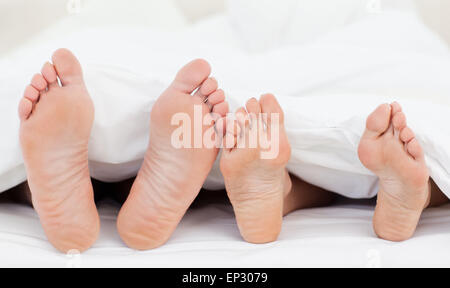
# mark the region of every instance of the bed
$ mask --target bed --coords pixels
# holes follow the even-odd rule
[[[355,6],[337,6],[326,13],[342,8],[338,17],[322,16],[321,25],[311,25],[317,29],[313,32],[303,27],[309,23],[291,21],[292,27],[286,27],[279,18],[260,22],[274,10],[269,1],[249,1],[245,7],[239,6],[239,1],[229,0],[227,13],[222,11],[224,3],[219,1],[200,12],[185,14],[186,1],[145,2],[147,6],[131,21],[117,16],[127,14],[116,1],[108,1],[110,10],[99,19],[95,15],[107,1],[70,1],[61,7],[49,0],[44,3],[71,15],[57,17],[31,36],[26,28],[14,45],[3,47],[0,67],[8,67],[8,73],[0,73],[1,87],[0,109],[5,140],[0,145],[0,192],[12,188],[26,179],[17,139],[18,124],[15,109],[24,84],[56,47],[71,47],[85,66],[86,80],[97,110],[90,150],[91,172],[94,178],[107,182],[120,181],[134,176],[141,162],[147,141],[148,129],[147,119],[152,104],[182,63],[196,57],[206,58],[213,64],[215,75],[227,91],[233,109],[243,104],[246,98],[269,91],[279,96],[287,115],[287,130],[294,148],[289,170],[309,182],[353,199],[341,199],[331,207],[298,211],[286,217],[280,240],[268,245],[250,245],[241,239],[229,204],[220,192],[204,193],[188,213],[167,245],[153,251],[139,252],[127,249],[120,239],[114,226],[119,205],[107,199],[99,203],[102,224],[101,237],[93,248],[82,255],[75,254],[63,255],[55,251],[46,240],[35,212],[29,207],[8,203],[0,204],[0,266],[113,267],[274,267],[386,267],[409,266],[445,267],[450,265],[449,234],[450,205],[426,211],[414,239],[403,243],[392,243],[375,238],[371,225],[374,203],[371,199],[376,195],[377,179],[358,162],[356,149],[366,116],[374,106],[384,101],[401,100],[425,150],[432,177],[446,194],[450,196],[450,132],[442,122],[448,123],[450,100],[450,54],[445,40],[425,26],[413,8],[392,7],[385,11],[369,10],[357,0]],[[223,188],[223,181],[216,165],[204,187],[214,191]],[[156,8],[161,9],[150,22],[145,12]],[[197,39],[198,35],[210,35],[207,42]],[[296,1],[290,1],[298,11],[303,11]],[[291,12],[283,6],[278,15]],[[117,57],[121,50],[133,53]],[[341,103],[354,103],[358,110]],[[320,14],[315,4],[309,10]],[[311,109],[321,103],[322,111]],[[135,55],[147,55],[144,62]],[[254,10],[259,17],[248,18]],[[127,104],[123,105],[123,96],[127,94]],[[180,42],[184,43],[182,52],[178,47]],[[106,96],[110,106],[105,107]]]
[[[203,195],[187,214],[171,239],[166,245],[153,251],[139,252],[125,247],[120,238],[115,227],[115,221],[119,206],[110,200],[99,203],[102,225],[99,239],[92,249],[80,255],[75,253],[66,255],[56,252],[46,239],[36,214],[31,208],[9,204],[0,204],[0,248],[1,254],[0,267],[57,267],[61,268],[98,267],[174,267],[188,268],[215,267],[221,268],[232,267],[244,268],[291,267],[352,267],[361,268],[400,267],[448,267],[450,263],[450,252],[448,245],[450,238],[450,206],[426,210],[416,235],[412,240],[404,243],[394,243],[377,239],[372,231],[371,220],[373,212],[373,201],[351,201],[342,199],[332,207],[298,211],[286,217],[279,241],[264,245],[253,245],[244,242],[240,236],[231,207],[222,196]]]

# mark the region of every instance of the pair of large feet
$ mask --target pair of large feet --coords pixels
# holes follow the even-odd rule
[[[81,65],[70,51],[62,49],[55,52],[50,63],[45,64],[40,74],[36,74],[27,88],[19,105],[19,114],[21,121],[20,138],[33,204],[40,217],[42,225],[49,240],[57,249],[66,252],[70,250],[86,250],[96,241],[99,231],[99,219],[94,200],[88,165],[88,144],[94,117],[94,107],[83,80]],[[178,74],[175,80],[157,101],[151,115],[151,128],[150,142],[142,168],[133,187],[129,198],[121,211],[118,221],[118,228],[124,240],[133,248],[146,249],[157,247],[166,241],[199,191],[218,154],[218,148],[186,149],[175,149],[170,142],[174,128],[171,124],[171,117],[177,113],[184,113],[193,117],[194,107],[198,107],[202,117],[213,112],[221,118],[229,111],[223,91],[219,90],[217,80],[209,78],[210,68],[206,61],[196,60],[185,66]],[[215,125],[212,116],[210,124],[201,126],[205,130]]]
[[[19,105],[19,115],[21,120],[20,137],[33,204],[40,217],[42,225],[49,240],[57,249],[66,252],[70,250],[86,250],[96,241],[99,231],[99,219],[94,200],[88,165],[88,144],[94,117],[94,107],[85,85],[80,64],[69,50],[61,49],[54,53],[52,63],[46,63],[40,74],[36,74],[27,88]],[[210,134],[213,143],[222,139],[225,125],[214,125],[229,112],[223,91],[218,89],[217,80],[209,77],[211,70],[209,64],[202,60],[195,60],[180,70],[172,84],[159,98],[152,109],[150,140],[144,161],[127,200],[121,210],[118,219],[118,230],[123,239],[130,247],[142,250],[155,248],[166,242],[199,192],[218,154],[219,148],[215,145],[206,147],[202,141],[199,147],[195,138],[199,131],[201,138],[208,131],[217,131]],[[252,223],[255,219],[262,225],[281,226],[282,206],[282,195],[288,187],[283,183],[288,177],[284,167],[289,157],[288,145],[282,128],[282,156],[259,163],[258,147],[240,151],[234,149],[237,142],[241,143],[241,137],[234,134],[230,148],[225,151],[221,164],[244,237],[254,242],[266,242],[274,239],[273,235],[266,236],[260,231],[254,231]],[[247,104],[248,112],[258,115],[262,112],[282,115],[281,109],[273,96],[267,94],[259,102],[253,99]],[[188,148],[177,149],[173,142],[177,127],[173,125],[174,115],[184,116],[196,123],[200,122],[200,128],[192,124],[181,138],[188,137]],[[247,126],[243,123],[238,123],[242,128],[242,138],[253,130],[266,136],[263,125]],[[282,176],[283,181],[266,181],[255,176],[270,171],[274,177]],[[267,192],[251,189],[263,185]],[[257,193],[265,196],[258,200]],[[265,125],[271,129],[275,129],[274,125]],[[269,117],[266,124],[272,124]],[[259,170],[251,172],[258,165]]]

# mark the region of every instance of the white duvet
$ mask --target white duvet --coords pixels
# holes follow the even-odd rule
[[[376,106],[384,102],[398,100],[404,107],[410,123],[424,147],[432,177],[443,191],[450,197],[450,129],[446,126],[450,121],[450,58],[448,48],[413,16],[387,13],[373,16],[327,34],[307,44],[289,46],[257,54],[248,54],[241,49],[240,42],[224,17],[214,17],[182,32],[161,33],[147,29],[95,29],[70,35],[66,38],[37,45],[31,44],[0,60],[0,129],[2,137],[0,144],[0,192],[12,187],[27,179],[18,143],[17,105],[26,84],[56,48],[67,47],[74,51],[84,66],[86,82],[96,108],[96,116],[90,144],[90,164],[92,176],[97,179],[110,182],[122,180],[136,175],[147,145],[149,113],[155,100],[172,79],[178,68],[193,58],[204,57],[212,64],[214,76],[219,79],[234,110],[249,98],[267,92],[276,93],[285,111],[287,131],[293,150],[289,168],[291,172],[311,183],[351,198],[370,198],[376,194],[377,186],[376,178],[361,165],[357,157],[357,146],[363,131],[365,118]],[[206,189],[223,189],[223,180],[216,165],[205,184]]]

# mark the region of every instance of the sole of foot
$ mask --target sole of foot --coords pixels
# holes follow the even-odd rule
[[[117,225],[119,233],[124,241],[129,247],[139,250],[147,250],[156,248],[167,242],[191,204],[198,194],[217,157],[219,149],[217,145],[207,146],[202,141],[204,134],[209,133],[214,143],[223,137],[215,133],[224,129],[216,129],[215,124],[228,113],[228,104],[225,100],[224,92],[218,89],[218,83],[215,79],[210,77],[211,69],[209,64],[203,60],[195,60],[183,67],[178,73],[175,79],[168,89],[162,94],[153,107],[150,118],[150,140],[143,164],[134,183],[129,196],[122,208],[119,215]],[[194,125],[188,125],[181,137],[174,137],[181,127],[178,125],[181,118]],[[185,145],[179,145],[180,138]],[[207,119],[207,125],[203,121]]]
[[[373,222],[375,232],[380,238],[391,241],[403,241],[412,237],[415,231],[423,211],[430,203],[431,191],[431,184],[423,150],[412,129],[408,127],[406,117],[400,105],[395,103],[381,105],[368,117],[365,131],[359,146],[359,156],[363,165],[379,177],[379,192]]]
[[[20,130],[20,139],[33,205],[39,216],[45,232],[49,240],[59,251],[66,252],[72,250],[83,251],[91,247],[98,237],[100,223],[94,200],[88,165],[88,144],[94,117],[94,107],[83,80],[82,72],[80,64],[73,54],[65,49],[60,49],[53,54],[52,63],[48,62],[43,66],[41,73],[35,75],[32,79],[31,84],[27,86],[24,95],[19,104]]]
[[[273,242],[278,238],[282,226],[283,210],[283,199],[291,190],[292,184],[289,174],[286,169],[286,164],[290,158],[291,150],[284,127],[284,114],[274,95],[268,94],[262,96],[259,101],[253,98],[248,101],[245,108],[240,108],[236,113],[236,117],[227,121],[226,135],[224,139],[224,149],[220,164],[221,170],[225,180],[226,189],[234,209],[241,234],[247,242],[258,244]]]

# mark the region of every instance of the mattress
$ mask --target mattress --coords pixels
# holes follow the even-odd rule
[[[285,218],[283,230],[278,241],[270,244],[260,245],[248,244],[241,239],[231,206],[222,195],[204,195],[191,208],[168,243],[160,248],[151,251],[141,252],[127,248],[120,239],[115,226],[119,205],[107,199],[99,203],[102,227],[99,239],[91,249],[81,255],[74,253],[67,255],[57,252],[46,239],[36,214],[32,208],[16,204],[0,203],[0,267],[120,267],[178,267],[185,268],[208,267],[222,268],[227,267],[239,268],[254,267],[261,268],[272,267],[450,267],[450,205],[439,208],[430,209],[425,212],[414,239],[401,243],[393,243],[376,238],[372,229],[371,222],[374,206],[372,201],[340,200],[332,207],[301,210],[291,214]]]

